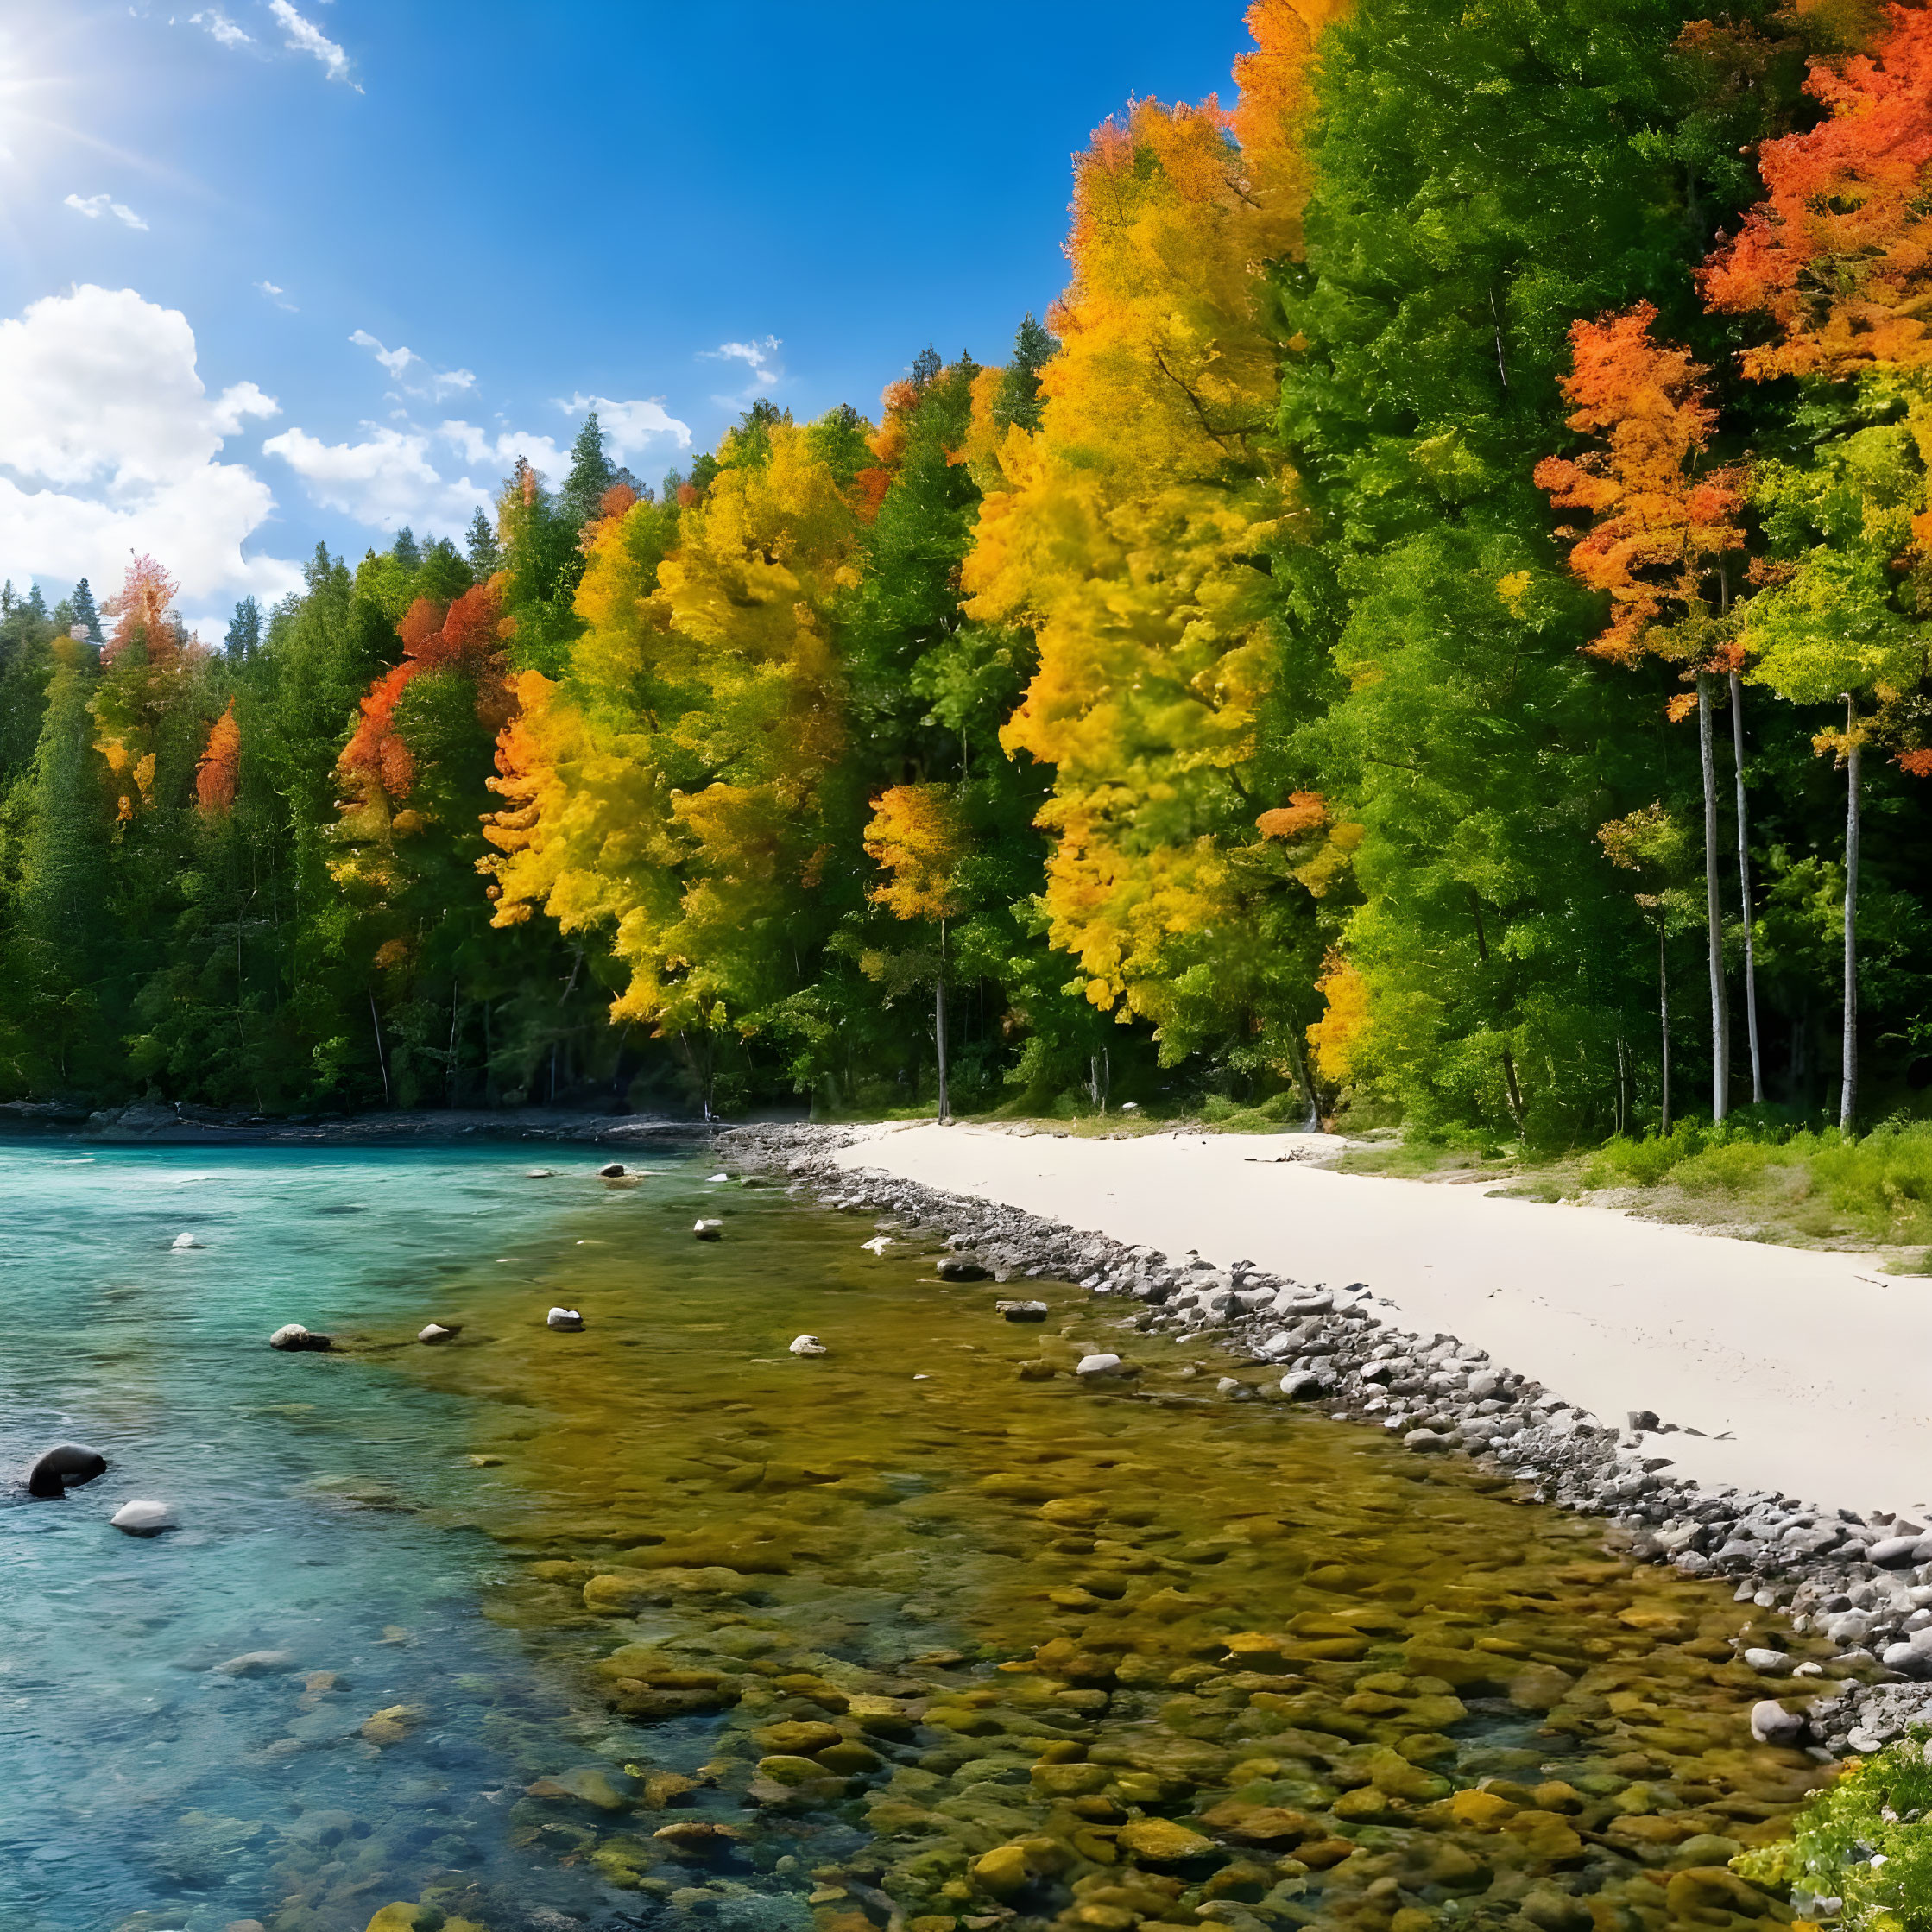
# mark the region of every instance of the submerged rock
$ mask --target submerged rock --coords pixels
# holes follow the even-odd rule
[[[1076,1365],[1075,1373],[1083,1378],[1105,1377],[1119,1373],[1122,1367],[1122,1359],[1116,1354],[1103,1353],[1083,1355]]]
[[[46,1450],[33,1465],[27,1481],[29,1496],[44,1499],[62,1496],[67,1487],[83,1486],[106,1472],[106,1460],[99,1452],[79,1444],[60,1444]]]
[[[136,1500],[123,1505],[110,1518],[110,1525],[130,1536],[152,1537],[177,1526],[175,1517],[168,1506],[162,1502],[148,1500]]]
[[[461,1332],[462,1324],[445,1324],[432,1322],[420,1330],[416,1340],[422,1343],[431,1344],[439,1343],[452,1339]]]
[[[293,1652],[284,1650],[270,1650],[243,1653],[211,1666],[210,1674],[237,1678],[252,1677],[288,1671],[293,1669],[295,1661]]]
[[[170,1247],[175,1251],[183,1251],[202,1248],[205,1245],[193,1232],[184,1232],[175,1237]]]
[[[1042,1300],[1002,1300],[995,1303],[995,1310],[1007,1321],[1013,1323],[1045,1322],[1049,1312],[1048,1304]]]
[[[817,1336],[808,1334],[800,1334],[789,1345],[789,1353],[798,1356],[813,1356],[823,1355],[830,1352]]]
[[[694,1223],[693,1233],[698,1241],[716,1241],[721,1239],[723,1223],[720,1219],[700,1219]]]
[[[311,1331],[300,1323],[288,1323],[277,1329],[269,1339],[270,1348],[285,1352],[326,1352],[331,1348],[331,1338],[326,1335]]]
[[[597,1171],[600,1178],[617,1178],[626,1177],[628,1170],[623,1163],[612,1162],[600,1167]]]
[[[578,1332],[584,1329],[584,1321],[580,1312],[560,1306],[552,1306],[546,1315],[546,1324],[551,1329],[567,1332]]]

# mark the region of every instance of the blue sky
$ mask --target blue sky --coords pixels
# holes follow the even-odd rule
[[[84,571],[100,590],[117,579],[130,547],[151,550],[180,578],[184,614],[217,629],[238,595],[280,596],[319,537],[356,557],[400,524],[455,534],[521,450],[552,470],[593,397],[626,462],[648,479],[708,445],[754,395],[810,417],[843,400],[866,409],[925,344],[1001,360],[1023,312],[1042,312],[1060,287],[1070,155],[1130,96],[1226,97],[1242,0],[1180,7],[1129,0],[988,0],[976,7],[581,0],[228,0],[218,6],[12,0],[0,28],[0,573],[60,591]]]

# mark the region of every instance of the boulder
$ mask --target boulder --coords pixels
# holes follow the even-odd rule
[[[1309,1399],[1319,1394],[1323,1386],[1322,1377],[1312,1370],[1290,1371],[1281,1377],[1279,1386],[1282,1394],[1291,1400]]]
[[[615,1162],[601,1166],[597,1171],[600,1178],[617,1178],[625,1177],[628,1171],[624,1164]]]
[[[1104,1377],[1117,1374],[1122,1367],[1122,1359],[1117,1354],[1102,1353],[1084,1355],[1076,1366],[1076,1373],[1082,1378]]]
[[[1750,1715],[1752,1736],[1759,1743],[1788,1746],[1796,1745],[1805,1733],[1806,1721],[1803,1714],[1788,1710],[1777,1700],[1763,1700],[1753,1705]]]
[[[285,1352],[326,1352],[331,1348],[331,1339],[329,1335],[311,1331],[300,1323],[288,1323],[279,1329],[271,1335],[268,1345],[274,1349]]]
[[[176,1520],[170,1507],[162,1502],[148,1500],[136,1500],[123,1505],[110,1518],[110,1525],[127,1534],[138,1537],[153,1537],[176,1526]]]
[[[950,1254],[939,1259],[935,1271],[941,1280],[951,1282],[975,1282],[987,1279],[988,1271],[976,1260],[965,1255]]]
[[[698,1240],[704,1241],[716,1241],[721,1240],[723,1223],[720,1219],[700,1219],[694,1223],[693,1233]]]
[[[1030,1323],[1045,1322],[1049,1312],[1048,1304],[1041,1300],[1002,1300],[995,1303],[995,1310],[1010,1323]]]
[[[104,1474],[108,1465],[101,1453],[83,1445],[60,1444],[44,1452],[33,1465],[27,1480],[29,1496],[44,1499],[61,1496],[68,1487],[82,1486]]]
[[[824,1355],[829,1351],[817,1336],[808,1334],[801,1334],[794,1338],[789,1345],[789,1352],[794,1355],[802,1357]]]
[[[578,1332],[584,1329],[584,1321],[580,1312],[560,1306],[554,1306],[548,1310],[546,1325],[552,1329],[566,1332]]]

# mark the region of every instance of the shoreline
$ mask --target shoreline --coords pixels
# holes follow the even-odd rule
[[[1684,1466],[1711,1445],[1733,1460],[1739,1451],[1642,1411],[1610,1427],[1575,1398],[1436,1320],[1445,1308],[1411,1309],[1353,1276],[1331,1287],[1233,1253],[1243,1232],[1213,1190],[1170,1171],[1165,1190],[1120,1186],[1104,1209],[1058,1150],[1077,1149],[1082,1165],[1151,1146],[1173,1155],[1180,1136],[1117,1144],[920,1126],[874,1128],[772,1125],[728,1128],[717,1140],[720,1156],[790,1177],[792,1190],[836,1209],[880,1214],[881,1233],[900,1226],[941,1234],[974,1278],[1005,1283],[1051,1273],[1121,1302],[1122,1354],[1131,1359],[1131,1334],[1159,1329],[1195,1337],[1227,1358],[1215,1396],[1301,1405],[1335,1420],[1384,1427],[1418,1455],[1468,1454],[1482,1471],[1525,1485],[1536,1500],[1605,1518],[1614,1542],[1634,1559],[1735,1586],[1735,1596],[1828,1641],[1839,1653],[1828,1666],[1795,1666],[1787,1689],[1754,1713],[1754,1733],[1827,1759],[1874,1751],[1932,1714],[1932,1537],[1916,1518],[1808,1503],[1776,1487],[1744,1488]],[[1328,1180],[1458,1200],[1488,1216],[1505,1208],[1550,1215],[1566,1211],[1408,1183],[1327,1174]],[[1117,1234],[1165,1213],[1218,1250],[1172,1260],[1169,1250]],[[1310,1234],[1306,1215],[1251,1244],[1266,1260]],[[1249,1161],[1236,1136],[1211,1137],[1224,1166]],[[1718,1240],[1643,1222],[1619,1222],[1683,1243]],[[1269,1136],[1268,1178],[1297,1171]],[[1782,1659],[1769,1630],[1753,1656]],[[973,1158],[996,1140],[1006,1165]]]
[[[57,1102],[0,1102],[0,1138],[57,1136],[115,1145],[388,1145],[414,1141],[502,1140],[599,1144],[705,1140],[723,1130],[725,1123],[655,1114],[603,1114],[551,1108],[416,1109],[352,1115],[250,1115],[185,1103],[148,1102],[98,1110]]]

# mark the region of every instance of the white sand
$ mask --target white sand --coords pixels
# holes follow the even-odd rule
[[[1304,1284],[1361,1282],[1395,1305],[1376,1312],[1415,1332],[1449,1332],[1619,1427],[1634,1409],[1706,1433],[1648,1438],[1654,1449],[1704,1483],[1778,1490],[1830,1507],[1918,1509],[1932,1491],[1932,1280],[1882,1276],[1871,1256],[1793,1250],[1636,1221],[1608,1209],[1491,1198],[1479,1187],[1341,1175],[1314,1165],[1277,1164],[1294,1137],[1165,1135],[1109,1141],[919,1125],[879,1130],[839,1155],[842,1163],[999,1202],[1183,1259],[1192,1250],[1221,1265],[1244,1259]]]

